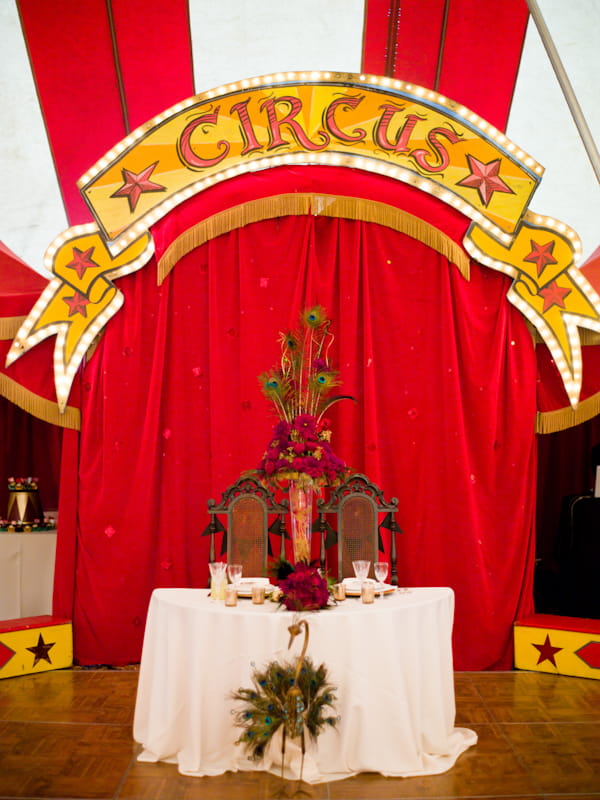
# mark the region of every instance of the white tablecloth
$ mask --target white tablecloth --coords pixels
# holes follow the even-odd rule
[[[327,729],[315,743],[309,742],[302,777],[309,782],[330,781],[371,770],[389,776],[436,774],[450,769],[459,755],[478,740],[474,731],[454,727],[455,709],[451,639],[455,595],[449,588],[420,588],[379,598],[374,605],[363,605],[359,599],[349,599],[333,608],[304,615],[310,626],[308,655],[315,664],[325,662],[338,699],[334,711],[341,717],[337,729]],[[200,776],[239,770],[260,769],[281,773],[280,742],[276,737],[260,765],[248,760],[242,746],[234,744],[240,733],[231,712],[235,704],[229,695],[240,687],[250,687],[252,670],[274,659],[286,661],[299,655],[303,636],[298,636],[290,652],[288,628],[295,616],[268,601],[263,607],[242,599],[234,609],[210,600],[205,589],[156,589],[152,595],[146,627],[134,720],[134,738],[143,745],[139,760],[176,762],[181,774]],[[298,777],[300,754],[295,742],[287,745],[286,777]]]
[[[25,617],[52,614],[52,604],[56,541],[56,530],[40,533],[14,533],[0,532],[0,620],[16,619]]]

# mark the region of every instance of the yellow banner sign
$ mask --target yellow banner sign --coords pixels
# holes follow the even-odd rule
[[[191,196],[231,177],[279,166],[320,164],[350,167],[390,177],[433,195],[473,220],[463,244],[468,253],[483,264],[515,278],[508,296],[537,329],[554,356],[572,406],[578,404],[582,377],[580,327],[600,332],[600,299],[575,266],[581,247],[576,233],[563,223],[534,214],[528,206],[544,169],[500,132],[465,107],[434,92],[396,80],[372,76],[320,72],[284,74],[246,80],[203,93],[173,107],[123,139],[77,182],[98,224],[69,229],[48,248],[47,265],[55,276],[16,336],[7,358],[9,364],[46,336],[56,334],[55,379],[59,408],[64,411],[75,372],[90,342],[122,304],[122,296],[111,280],[143,266],[154,252],[149,227]]]
[[[170,210],[186,190],[193,192],[229,177],[282,164],[339,164],[385,174],[437,194],[475,220],[485,218],[498,235],[514,231],[541,177],[543,168],[480,118],[439,94],[385,79],[363,79],[359,76],[319,73],[312,79],[291,79],[254,86],[251,80],[210,92],[180,104],[131,135],[92,168],[78,184],[104,235],[111,241],[138,222],[148,223]]]

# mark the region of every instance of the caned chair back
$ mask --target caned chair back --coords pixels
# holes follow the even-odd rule
[[[354,493],[348,495],[341,500],[338,512],[338,574],[340,578],[354,575],[352,561],[360,559],[369,560],[371,564],[370,572],[372,577],[373,563],[378,560],[378,544],[379,540],[378,519],[378,513],[374,502],[369,495]]]
[[[337,580],[354,576],[352,561],[361,559],[371,561],[370,577],[373,577],[373,563],[378,560],[390,560],[390,575],[388,580],[397,585],[396,533],[401,532],[395,520],[398,504],[397,498],[386,501],[381,490],[363,474],[355,473],[347,478],[345,482],[333,490],[327,500],[318,500],[319,526],[321,533],[321,561],[325,562],[325,549],[327,545],[326,531],[332,527],[327,523],[327,516],[335,515],[336,530],[333,534],[337,541]],[[384,556],[380,528],[387,527],[390,531],[390,546],[389,557]]]
[[[271,553],[269,531],[274,531],[280,538],[280,550],[283,554],[285,547],[285,515],[288,509],[287,502],[277,503],[272,492],[253,477],[242,477],[228,487],[222,494],[221,502],[217,504],[212,498],[208,502],[208,510],[211,520],[203,535],[211,535],[209,561],[216,561],[215,544],[215,536],[219,531],[223,534],[221,554],[227,553],[227,563],[242,563],[244,576],[261,576],[266,573],[268,557]],[[226,518],[226,526],[222,525],[219,520],[220,515]]]
[[[229,513],[229,520],[227,534],[227,563],[238,563],[243,565],[244,574],[248,576],[260,576],[264,574],[267,565],[268,547],[268,512],[267,507],[263,499],[253,494],[237,496],[231,503]]]

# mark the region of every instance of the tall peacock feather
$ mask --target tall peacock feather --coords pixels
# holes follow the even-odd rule
[[[329,351],[334,338],[330,330],[331,322],[323,306],[317,305],[304,311],[301,316],[301,325],[300,329],[280,334],[282,353],[280,364],[259,376],[259,382],[266,397],[272,401],[280,418],[291,423],[296,417],[305,414],[315,417],[318,421],[329,407],[340,400],[350,396],[345,395],[329,396],[332,389],[340,384],[338,371],[329,366]]]
[[[333,485],[340,482],[348,471],[344,463],[333,451],[330,444],[331,432],[328,421],[322,417],[332,405],[342,399],[355,399],[347,395],[331,395],[332,390],[340,384],[338,371],[329,365],[329,351],[334,338],[330,331],[331,322],[320,304],[302,312],[300,328],[280,335],[282,353],[280,363],[258,377],[264,394],[273,404],[280,421],[274,428],[270,443],[256,471],[265,482],[281,487],[281,481],[298,481],[304,485]]]
[[[305,636],[301,654],[295,663],[270,662],[263,670],[255,670],[252,677],[253,688],[241,688],[232,694],[233,699],[245,703],[244,707],[234,712],[236,723],[243,731],[236,743],[244,745],[253,761],[262,760],[267,746],[276,732],[282,728],[281,773],[283,779],[287,737],[300,739],[302,758],[300,773],[301,781],[306,747],[305,737],[307,733],[314,742],[325,727],[335,727],[340,719],[327,711],[328,707],[332,709],[336,699],[333,687],[329,684],[326,667],[322,664],[317,669],[306,655],[309,633],[307,620],[302,620],[289,626],[290,638],[288,649],[304,626]]]

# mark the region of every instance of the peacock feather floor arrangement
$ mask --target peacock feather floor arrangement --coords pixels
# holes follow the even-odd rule
[[[253,761],[260,761],[264,756],[266,748],[278,730],[282,729],[281,774],[283,779],[287,739],[299,739],[302,757],[300,772],[300,782],[302,778],[307,736],[315,742],[324,729],[337,726],[339,718],[333,714],[336,700],[335,689],[329,682],[327,669],[323,663],[316,667],[310,658],[306,657],[309,635],[307,620],[301,620],[289,626],[290,638],[288,650],[303,627],[305,635],[301,655],[294,661],[281,663],[277,661],[269,662],[263,669],[255,669],[252,676],[252,688],[239,688],[231,697],[244,704],[234,712],[235,724],[243,729],[237,743],[243,745]]]

